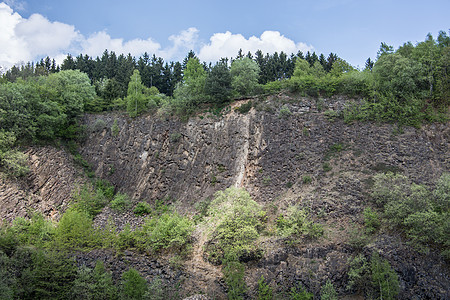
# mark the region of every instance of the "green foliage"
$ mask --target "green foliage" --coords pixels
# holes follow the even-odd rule
[[[94,269],[93,270],[85,266],[80,267],[77,272],[77,276],[74,281],[71,294],[73,299],[102,299],[106,300],[113,299],[118,299],[118,291],[112,280],[112,274],[105,269],[103,262],[97,261]]]
[[[378,253],[374,252],[372,255],[370,263],[371,274],[372,284],[374,288],[378,291],[380,299],[396,299],[398,294],[400,290],[399,285],[398,276],[394,270],[393,271],[388,261],[384,259],[381,259]]]
[[[147,87],[143,85],[139,71],[140,70],[134,70],[129,82],[128,87],[127,96],[125,100],[127,104],[127,111],[130,117],[135,117],[147,110],[156,108],[157,104],[159,91],[156,87],[147,88]]]
[[[362,291],[366,291],[369,287],[370,280],[369,275],[369,265],[366,258],[362,254],[358,254],[357,256],[352,259],[349,259],[349,268],[348,275],[349,279],[347,289],[352,290]]]
[[[171,213],[163,213],[160,217],[154,218],[148,218],[140,230],[136,231],[135,234],[136,242],[142,250],[149,250],[157,252],[163,249],[183,250],[190,243],[193,230],[193,223],[186,217],[184,217],[175,212]]]
[[[324,230],[322,225],[318,223],[314,223],[309,215],[305,209],[300,209],[296,206],[290,206],[286,215],[287,216],[282,215],[278,216],[277,221],[277,233],[284,237],[292,237],[290,236],[298,237],[317,238],[323,235]]]
[[[225,190],[217,192],[214,199],[209,206],[209,219],[206,220],[212,229],[211,239],[207,245],[208,259],[213,262],[220,263],[224,259],[228,261],[236,261],[245,257],[252,259],[259,257],[259,251],[255,242],[264,227],[263,221],[265,215],[260,206],[250,197],[249,193],[244,190],[231,187]]]
[[[280,109],[278,116],[279,118],[286,119],[292,114],[288,106],[287,105],[283,105]]]
[[[13,234],[17,243],[23,245],[32,245],[40,247],[48,246],[48,243],[52,241],[55,232],[55,228],[50,221],[43,218],[42,214],[34,213],[30,219],[19,217],[14,220],[11,227],[6,229],[12,234]]]
[[[450,226],[449,217],[449,195],[450,177],[447,172],[443,174],[438,181],[435,189],[431,192],[423,186],[410,183],[409,179],[405,176],[391,173],[379,174],[374,177],[374,185],[372,189],[372,196],[379,205],[383,207],[384,213],[390,223],[405,229],[407,236],[411,238],[412,242],[415,247],[426,251],[428,245],[437,244],[443,246],[443,255],[449,250],[450,244],[447,237]]]
[[[121,299],[132,300],[142,300],[147,292],[148,287],[146,281],[139,273],[136,269],[132,268],[122,274],[122,280]]]
[[[141,216],[149,214],[153,211],[152,210],[151,206],[147,202],[141,201],[135,207],[133,211],[136,215],[140,215]]]
[[[64,248],[75,249],[83,249],[90,248],[101,245],[100,237],[97,231],[93,228],[92,219],[87,212],[80,210],[70,209],[64,213],[55,230],[54,243],[56,247],[66,249]]]
[[[17,278],[15,290],[15,298],[20,299],[69,299],[71,288],[76,275],[76,269],[73,260],[67,258],[63,253],[53,252],[46,252],[42,250],[23,249],[16,252],[13,258],[20,273]]]
[[[368,295],[376,296],[381,299],[396,299],[400,289],[398,278],[398,276],[392,268],[387,260],[381,258],[377,252],[373,252],[369,261],[361,254],[350,260],[350,268],[348,273],[349,281],[347,288],[352,290],[356,290],[364,292]]]
[[[118,136],[120,129],[119,130],[117,119],[114,119],[114,120],[113,124],[111,128],[111,132],[112,136]]]
[[[322,165],[323,170],[324,172],[328,172],[332,170],[332,168],[328,162],[324,162]]]
[[[238,107],[235,108],[235,112],[236,111],[242,114],[245,114],[249,112],[253,105],[253,102],[251,101],[249,101],[243,104]]]
[[[120,193],[117,193],[114,197],[114,198],[110,203],[110,205],[111,209],[112,209],[119,212],[123,212],[130,209],[132,206],[131,200],[129,199],[128,195]]]
[[[93,217],[100,213],[105,206],[109,203],[109,196],[112,196],[110,190],[106,189],[102,186],[98,187],[94,190],[88,185],[84,185],[79,191],[79,192],[75,194],[74,199],[74,209],[85,212],[89,215]]]
[[[244,274],[245,268],[243,264],[239,262],[235,261],[227,261],[222,271],[224,275],[224,278],[228,288],[228,294],[227,292],[228,299],[233,300],[243,300],[245,295],[246,287],[244,278]]]
[[[254,61],[247,57],[242,58],[232,61],[230,73],[231,72],[232,81],[231,85],[237,95],[246,96],[251,95],[256,88],[258,84],[258,79],[260,70],[258,64]]]
[[[220,104],[229,100],[231,96],[232,89],[231,88],[231,74],[226,61],[222,61],[213,66],[208,74],[205,83],[205,94],[209,96],[214,104],[215,103]]]
[[[257,299],[260,300],[272,300],[273,298],[273,294],[272,289],[265,281],[264,276],[260,276],[262,277],[258,280],[258,292]]]
[[[289,299],[292,300],[312,300],[314,297],[314,295],[306,290],[304,287],[299,286],[298,289],[295,287],[291,288],[291,290],[289,294]]]
[[[377,213],[372,208],[368,207],[363,211],[364,221],[365,228],[368,233],[371,234],[377,231],[381,224],[380,219]]]
[[[304,184],[308,184],[312,182],[312,180],[311,176],[307,175],[304,175],[302,178],[303,185]]]
[[[329,279],[328,279],[325,285],[323,286],[322,286],[320,294],[321,298],[321,300],[337,300],[338,298],[337,293],[334,287],[334,286]]]

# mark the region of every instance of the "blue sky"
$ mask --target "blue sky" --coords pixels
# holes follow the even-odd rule
[[[263,52],[281,51],[290,52],[311,50],[328,55],[332,51],[353,65],[362,67],[368,57],[375,58],[381,41],[396,47],[408,41],[414,43],[422,41],[429,32],[436,37],[440,29],[448,32],[450,28],[449,16],[450,0],[409,1],[333,0],[298,1],[289,0],[269,1],[264,0],[254,1],[175,0],[157,1],[127,0],[129,1],[85,0],[72,1],[60,0],[5,0],[0,6],[0,26],[9,29],[0,31],[0,64],[9,65],[22,61],[32,60],[48,55],[61,59],[68,53],[76,55],[82,52],[94,56],[101,54],[105,47],[116,52],[129,52],[139,57],[144,50],[170,60],[181,60],[191,48],[204,60],[215,61],[221,56],[235,56],[239,48],[253,52],[258,48],[262,48]]]

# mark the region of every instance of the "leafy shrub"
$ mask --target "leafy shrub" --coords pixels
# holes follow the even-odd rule
[[[230,187],[224,191],[217,192],[213,201],[211,202],[209,210],[209,218],[206,220],[213,231],[207,247],[208,259],[215,263],[221,263],[223,259],[228,261],[247,260],[254,259],[260,255],[255,242],[264,227],[263,223],[265,214],[262,210],[260,205],[255,202],[245,190]]]
[[[372,283],[373,287],[374,285],[375,290],[379,291],[379,295],[380,299],[396,299],[398,294],[400,290],[399,285],[398,276],[394,270],[392,269],[387,260],[381,258],[377,252],[373,252],[370,263]]]
[[[322,286],[320,294],[321,298],[321,300],[336,300],[338,299],[336,290],[330,280],[327,280],[326,284],[323,286]]]
[[[312,180],[311,176],[307,175],[305,175],[302,177],[302,181],[304,184],[308,184],[312,182]]]
[[[332,170],[332,168],[328,162],[324,162],[326,163],[323,163],[322,167],[324,172],[328,172]]]
[[[55,230],[55,235],[54,242],[56,246],[61,248],[82,249],[90,248],[101,244],[99,238],[98,232],[92,227],[92,219],[87,212],[74,209],[69,209],[64,213]]]
[[[438,244],[443,246],[443,254],[446,254],[450,248],[450,240],[447,238],[449,225],[449,202],[450,178],[447,173],[443,174],[438,181],[435,189],[431,192],[423,186],[411,183],[408,178],[402,175],[388,173],[386,174],[379,174],[374,177],[374,185],[372,189],[372,196],[378,205],[383,206],[383,211],[385,216],[392,225],[399,226],[405,229],[408,237],[412,240],[414,246],[420,250],[427,251],[427,246],[434,244]]]
[[[132,204],[127,194],[117,193],[114,197],[114,198],[110,203],[110,205],[111,209],[121,212],[125,211],[131,208]]]
[[[136,269],[132,268],[122,274],[122,280],[121,299],[128,299],[139,300],[144,299],[144,296],[147,292],[148,287],[146,281],[139,273]]]
[[[93,126],[92,127],[92,132],[98,132],[103,130],[106,126],[106,122],[102,119],[97,119]]]
[[[253,105],[253,102],[251,101],[249,101],[243,104],[238,107],[235,108],[235,112],[236,111],[242,114],[245,114],[249,112]]]
[[[290,116],[292,115],[292,114],[288,106],[287,105],[283,105],[280,109],[278,116],[279,118],[286,119]]]
[[[312,300],[314,297],[314,295],[306,290],[304,287],[299,286],[298,288],[295,287],[291,288],[291,290],[289,294],[289,299],[292,300]]]
[[[380,226],[380,220],[378,214],[373,210],[369,207],[363,211],[363,212],[365,228],[368,233],[374,233]]]
[[[304,209],[300,209],[296,206],[291,206],[288,210],[286,216],[280,215],[277,219],[277,230],[278,234],[284,237],[296,236],[300,237],[302,236],[312,238],[317,238],[323,235],[324,230],[322,225],[312,221],[309,215]]]
[[[32,245],[40,247],[43,247],[52,241],[55,229],[51,221],[44,219],[43,215],[38,213],[34,213],[30,219],[26,219],[22,217],[19,217],[14,220],[12,225],[8,230],[15,236],[15,240],[19,243],[23,245]]]
[[[265,281],[264,276],[260,276],[262,277],[258,280],[258,292],[257,299],[260,300],[272,300],[273,298],[273,293],[271,288]]]
[[[135,207],[133,211],[136,215],[140,215],[140,216],[149,214],[153,211],[152,210],[151,206],[147,202],[141,201]]]
[[[193,230],[193,223],[186,217],[184,217],[175,212],[173,213],[165,213],[158,217],[147,219],[145,223],[140,230],[136,231],[135,235],[137,243],[143,251],[149,249],[156,252],[162,249],[173,248],[171,249],[181,250],[187,246],[190,241]]]
[[[112,136],[118,136],[119,132],[119,129],[117,119],[114,119],[114,120],[113,124],[111,128],[111,132]]]
[[[72,299],[118,299],[117,288],[113,282],[111,273],[105,270],[103,262],[97,261],[94,269],[93,270],[85,266],[78,267],[77,276],[73,283],[72,292],[71,290]]]
[[[93,217],[100,213],[104,207],[108,204],[109,200],[105,195],[102,189],[97,189],[93,192],[92,188],[86,185],[74,196],[74,204],[73,208],[77,210],[86,212]]]
[[[356,289],[364,292],[368,295],[376,295],[381,299],[396,299],[397,296],[400,290],[398,276],[392,268],[387,260],[381,258],[377,252],[373,252],[369,261],[361,254],[360,254],[350,261],[350,268],[348,274],[349,278],[348,289]]]
[[[244,266],[242,263],[235,261],[230,261],[225,264],[223,271],[224,276],[228,289],[228,294],[227,292],[228,299],[233,300],[240,300],[244,299],[244,295],[246,288],[244,277]]]

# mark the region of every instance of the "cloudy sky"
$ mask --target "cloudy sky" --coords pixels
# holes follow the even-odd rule
[[[142,0],[7,0],[0,3],[0,64],[4,69],[20,62],[35,61],[45,56],[55,57],[59,63],[69,53],[75,56],[81,53],[96,57],[106,49],[125,54],[129,53],[137,57],[146,52],[160,56],[167,60],[181,60],[192,48],[203,61],[215,61],[222,57],[234,57],[240,49],[254,53],[258,48],[267,53],[284,51],[288,53],[314,51],[328,55],[331,51],[346,60],[352,65],[362,67],[368,57],[375,58],[381,42],[397,47],[408,41],[415,43],[423,40],[428,32],[436,37],[440,30],[448,31],[450,27],[449,17],[450,0],[308,0],[249,1],[181,0],[148,1]]]

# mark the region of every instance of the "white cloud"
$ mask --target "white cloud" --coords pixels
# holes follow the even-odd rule
[[[39,14],[34,14],[25,19],[11,8],[20,6],[23,1],[11,0],[0,4],[0,66],[7,69],[13,65],[31,61],[35,61],[45,56],[49,56],[55,58],[57,62],[61,64],[68,52],[75,56],[81,53],[94,57],[101,56],[105,49],[116,52],[116,54],[131,54],[137,57],[145,52],[161,57],[167,61],[172,60],[181,60],[189,50],[200,50],[198,55],[201,60],[214,62],[223,57],[234,57],[241,47],[245,53],[249,51],[254,53],[259,49],[266,53],[280,52],[295,53],[300,50],[304,52],[314,48],[302,43],[297,43],[275,31],[266,31],[259,37],[253,36],[247,39],[240,34],[233,34],[229,32],[214,34],[210,39],[209,44],[199,45],[199,30],[192,27],[168,38],[170,45],[164,48],[151,38],[145,39],[136,39],[125,41],[121,38],[113,38],[105,31],[96,32],[88,37],[83,36],[74,26],[58,22],[53,22]]]
[[[257,50],[261,50],[264,53],[284,52],[289,54],[292,53],[296,53],[299,51],[305,52],[313,50],[313,47],[302,43],[296,43],[292,40],[282,35],[277,31],[264,31],[259,38],[252,35],[248,40],[240,34],[233,34],[227,30],[227,32],[214,34],[210,39],[210,43],[202,47],[199,53],[199,59],[207,61],[216,61],[223,57],[235,57],[239,50],[242,49],[244,53],[250,52],[254,54]]]
[[[130,53],[134,56],[139,56],[146,52],[153,54],[160,51],[161,45],[150,38],[146,40],[138,39],[131,40],[126,42],[125,43],[123,39],[119,38],[114,39],[108,34],[104,31],[100,31],[102,32],[95,33],[81,43],[81,47],[80,52],[87,54],[94,57],[101,56],[105,49],[116,52],[117,55],[122,53],[126,54]]]

